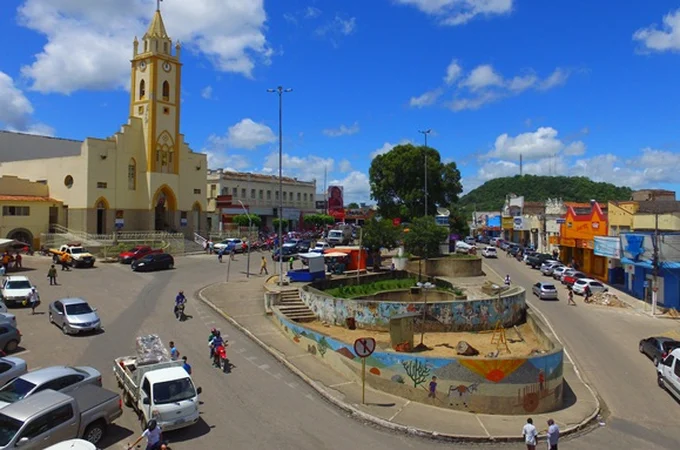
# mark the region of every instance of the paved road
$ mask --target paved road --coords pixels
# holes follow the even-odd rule
[[[669,394],[657,387],[654,365],[638,351],[639,339],[680,327],[677,322],[665,319],[656,319],[628,310],[583,304],[582,297],[575,296],[578,306],[568,306],[566,300],[566,289],[560,287],[560,302],[541,301],[532,295],[527,298],[531,306],[543,312],[550,322],[584,376],[595,388],[608,407],[610,415],[606,420],[606,427],[581,439],[582,448],[659,448],[670,449],[680,447],[680,421],[678,417],[680,406]],[[540,272],[510,258],[502,252],[497,260],[485,260],[486,265],[502,276],[509,274],[514,284],[519,284],[530,292],[531,284],[545,278]]]
[[[49,262],[38,257],[26,259],[26,265],[36,267],[37,271],[26,273],[38,285],[44,303],[65,296],[83,296],[100,310],[106,331],[98,336],[66,337],[55,327],[50,327],[44,315],[31,316],[24,310],[16,311],[26,350],[22,355],[32,368],[56,364],[92,365],[104,373],[104,386],[116,390],[110,368],[114,357],[133,352],[135,336],[145,333],[159,333],[166,343],[173,339],[182,354],[188,356],[198,385],[203,387],[202,421],[195,427],[168,435],[174,450],[206,448],[267,449],[346,449],[348,445],[361,449],[434,449],[451,448],[451,444],[427,441],[394,434],[358,423],[325,402],[311,389],[277,363],[275,359],[228,325],[197,301],[191,300],[186,312],[194,316],[184,324],[174,321],[170,310],[176,292],[182,288],[190,296],[203,286],[225,279],[227,263],[220,265],[210,256],[178,258],[175,270],[148,274],[133,274],[127,266],[109,265],[59,274],[60,287],[47,286],[46,273]],[[593,311],[582,305],[569,311],[564,304],[541,305],[560,334],[569,333],[565,338],[567,346],[605,394],[617,411],[619,418],[608,421],[607,426],[579,438],[561,443],[563,449],[650,448],[649,442],[656,448],[673,448],[678,431],[661,429],[664,413],[653,413],[652,403],[659,405],[659,411],[674,411],[678,406],[654,386],[652,365],[634,353],[638,334],[652,333],[644,328],[655,324],[636,316],[607,311]],[[236,366],[231,374],[225,375],[210,366],[207,355],[207,331],[215,325],[230,337],[230,359]],[[141,429],[131,411],[126,410],[103,448],[120,449]],[[517,264],[501,260],[491,264],[502,272],[509,272],[515,281],[527,286],[536,274],[527,272]],[[241,255],[231,267],[230,283],[245,283],[245,257]],[[489,448],[521,448],[515,444],[483,446]],[[603,363],[607,366],[600,374],[594,370]],[[627,336],[631,329],[636,330],[634,338]],[[458,448],[481,448],[477,446],[454,446]]]

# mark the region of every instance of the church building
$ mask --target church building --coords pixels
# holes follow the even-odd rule
[[[59,214],[61,225],[93,234],[111,234],[114,230],[127,231],[160,230],[182,232],[188,235],[205,227],[207,160],[206,154],[192,152],[180,131],[181,90],[181,47],[178,41],[175,46],[167,33],[158,8],[141,42],[135,38],[131,63],[131,79],[129,119],[116,134],[106,138],[90,138],[78,141],[0,131],[0,175],[10,175],[48,184],[49,196],[64,204]]]

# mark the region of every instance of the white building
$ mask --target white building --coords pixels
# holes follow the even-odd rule
[[[273,230],[273,219],[278,218],[279,200],[279,180],[278,176],[229,171],[221,169],[208,170],[207,181],[207,192],[208,232],[218,232],[225,228],[225,224],[230,223],[233,216],[244,214],[244,209],[262,218],[262,226]],[[283,218],[289,220],[292,228],[297,227],[303,215],[316,213],[315,205],[316,195],[316,181],[302,181],[295,178],[283,177]]]

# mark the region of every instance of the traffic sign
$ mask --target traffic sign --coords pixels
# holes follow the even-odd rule
[[[564,218],[557,218],[556,221],[557,224],[562,224],[566,223],[566,219]]]
[[[374,351],[376,347],[376,342],[374,338],[360,338],[355,341],[354,346],[354,350],[357,355],[361,358],[366,358],[370,356]]]

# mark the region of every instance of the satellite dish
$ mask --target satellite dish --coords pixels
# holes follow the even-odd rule
[[[442,208],[437,208],[437,211],[438,215],[443,216],[449,217],[450,216],[450,212],[448,209]]]

